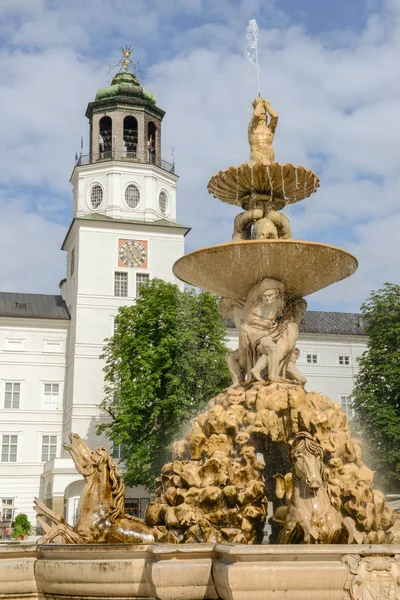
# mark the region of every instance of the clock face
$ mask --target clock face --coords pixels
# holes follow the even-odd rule
[[[146,249],[143,244],[137,241],[129,240],[122,244],[119,248],[119,258],[121,262],[125,265],[129,267],[138,267],[142,265],[145,261],[147,257]]]

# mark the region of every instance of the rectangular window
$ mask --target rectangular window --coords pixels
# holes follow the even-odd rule
[[[352,397],[348,395],[342,395],[340,396],[341,406],[348,419],[350,420],[354,417],[353,402]]]
[[[120,459],[124,458],[125,450],[125,445],[123,444],[113,444],[111,450],[111,456],[115,459]]]
[[[62,352],[62,341],[54,340],[44,340],[43,343],[43,352]]]
[[[71,255],[70,270],[70,275],[72,276],[74,275],[75,267],[75,249],[74,247],[71,251]]]
[[[6,350],[15,351],[23,351],[25,346],[25,339],[19,338],[5,338],[5,348]]]
[[[2,511],[1,515],[2,521],[12,521],[13,519],[13,513],[14,511],[13,506],[14,502],[14,498],[1,498],[0,501],[0,509],[2,503]]]
[[[5,391],[4,408],[9,409],[20,409],[20,388],[21,384],[16,382],[5,382]]]
[[[307,354],[306,357],[306,362],[309,364],[317,364],[318,362],[318,355],[316,354]]]
[[[1,462],[17,462],[17,451],[18,435],[4,435],[3,433],[2,440],[2,447]]]
[[[60,384],[56,383],[44,383],[44,408],[51,410],[56,410],[59,408],[60,392]]]
[[[123,272],[115,272],[114,287],[114,295],[121,297],[128,297],[128,274]]]
[[[132,516],[139,517],[139,499],[135,498],[125,498],[125,504],[124,508],[126,513]]]
[[[338,358],[339,365],[350,365],[350,356],[348,355],[339,355]]]
[[[57,451],[57,435],[43,435],[42,440],[41,461],[46,462],[56,457]]]
[[[150,275],[147,273],[137,273],[136,276],[136,296],[138,297],[140,294],[140,289],[142,285],[146,285],[150,280]]]

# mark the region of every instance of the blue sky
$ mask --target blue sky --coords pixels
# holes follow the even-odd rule
[[[82,134],[86,145],[88,129],[84,114],[97,89],[109,83],[108,64],[124,44],[132,44],[145,76],[142,84],[157,96],[159,106],[167,111],[163,124],[163,156],[168,160],[173,145],[178,173],[178,219],[193,228],[187,239],[187,250],[229,240],[236,209],[209,197],[206,188],[208,179],[219,170],[248,160],[247,127],[251,112],[251,101],[257,92],[255,74],[243,57],[246,27],[250,18],[256,18],[260,29],[261,90],[281,116],[275,140],[276,160],[314,168],[321,180],[321,189],[311,198],[288,209],[295,238],[337,244],[355,254],[361,264],[355,276],[309,298],[309,307],[328,310],[357,310],[371,289],[399,280],[400,174],[399,126],[400,118],[400,8],[399,0],[338,0],[329,3],[319,0],[129,0],[0,0],[0,93],[2,112],[2,133],[0,141],[0,291],[55,293],[65,273],[65,255],[59,249],[71,219],[71,189],[69,179]]]

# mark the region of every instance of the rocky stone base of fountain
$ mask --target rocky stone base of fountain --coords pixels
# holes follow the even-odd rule
[[[365,600],[373,598],[392,600],[400,596],[400,546],[375,545],[349,546],[338,545],[286,546],[248,546],[228,544],[191,544],[179,546],[166,544],[148,546],[132,545],[37,545],[10,544],[0,546],[0,599],[5,600],[78,600],[87,599],[98,600],[135,599],[166,600],[302,600]]]
[[[278,524],[283,524],[285,511],[291,492],[290,478],[291,464],[289,458],[290,440],[300,432],[307,432],[321,445],[324,452],[324,485],[332,505],[344,518],[352,518],[365,543],[390,543],[394,541],[392,527],[395,521],[395,514],[386,504],[382,492],[373,489],[373,472],[362,463],[360,441],[352,439],[347,419],[340,406],[321,394],[305,391],[303,387],[297,384],[256,382],[228,389],[210,401],[208,410],[193,419],[186,437],[174,444],[174,460],[163,468],[156,497],[149,507],[146,518],[147,523],[153,526],[157,541],[175,543],[210,543],[223,542],[255,544],[262,542],[267,502],[273,501],[275,512],[272,541],[276,541],[279,530]]]

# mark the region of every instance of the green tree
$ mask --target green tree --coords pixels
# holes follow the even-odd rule
[[[124,449],[125,482],[129,485],[144,484],[149,490],[154,488],[155,479],[160,473],[162,465],[169,459],[172,443],[183,430],[189,418],[203,409],[208,401],[231,382],[225,361],[227,350],[224,341],[226,330],[220,318],[215,297],[205,292],[182,291],[175,285],[156,279],[147,285],[141,287],[140,294],[134,305],[120,308],[115,322],[115,335],[107,341],[103,355],[106,360],[105,369],[105,397],[101,406],[112,418],[110,423],[99,425],[98,432],[104,431],[113,444],[122,444]]]
[[[19,538],[23,538],[29,534],[31,530],[31,525],[26,514],[20,512],[16,517],[12,524],[13,530],[11,534],[12,537],[17,539]]]
[[[369,337],[367,349],[359,359],[359,372],[356,378],[354,394],[354,406],[356,413],[356,424],[360,429],[372,468],[376,470],[376,481],[388,491],[400,490],[400,286],[386,283],[383,288],[372,292],[369,298],[361,307],[366,332]]]

